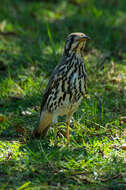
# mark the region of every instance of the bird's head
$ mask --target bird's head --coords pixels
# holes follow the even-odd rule
[[[77,52],[82,54],[83,56],[83,53],[86,42],[89,38],[88,36],[87,36],[83,33],[75,32],[77,33],[72,33],[67,37],[65,46],[64,53],[67,54],[67,55],[72,53],[73,52],[77,53]]]

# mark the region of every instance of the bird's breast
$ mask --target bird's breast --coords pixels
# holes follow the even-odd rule
[[[85,93],[86,85],[86,75],[85,66],[82,60],[75,59],[73,62],[71,62],[65,66],[63,64],[59,69],[59,71],[56,76],[54,81],[53,82],[52,88],[48,97],[47,102],[47,109],[51,112],[58,110],[59,114],[61,112],[66,114],[66,111],[67,113],[69,109],[77,109]]]

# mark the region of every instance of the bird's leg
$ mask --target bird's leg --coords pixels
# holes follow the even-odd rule
[[[66,133],[67,141],[68,143],[70,139],[69,135],[70,137],[69,130],[70,126],[69,128],[70,124],[70,122],[67,122],[67,129]]]
[[[66,119],[67,128],[66,132],[67,142],[69,142],[70,138],[70,131],[69,133],[70,129],[70,119],[72,116],[74,112],[70,112],[67,116]]]
[[[54,126],[54,140],[55,138],[54,145],[58,144],[57,143],[57,138],[56,140],[57,135],[56,130],[57,116],[55,112],[53,116],[53,121],[52,122]]]

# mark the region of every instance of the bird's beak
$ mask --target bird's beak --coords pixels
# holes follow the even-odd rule
[[[85,41],[91,39],[89,37],[85,35],[86,36],[81,37],[80,41]]]

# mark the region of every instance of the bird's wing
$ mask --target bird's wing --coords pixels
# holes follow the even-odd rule
[[[51,93],[52,87],[53,89],[59,80],[57,74],[58,74],[60,69],[63,64],[64,62],[65,64],[65,58],[64,55],[61,59],[60,64],[56,66],[56,67],[52,73],[49,81],[44,93],[42,101],[40,111],[40,115],[41,113],[44,108],[46,104],[46,102],[50,93]]]

